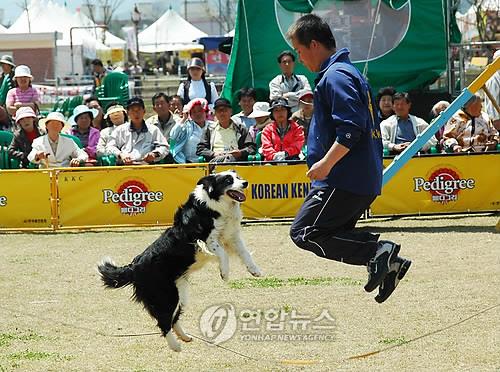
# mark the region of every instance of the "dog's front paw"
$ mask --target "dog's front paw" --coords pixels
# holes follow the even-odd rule
[[[252,267],[247,267],[248,270],[251,275],[255,277],[262,277],[263,275],[263,274],[260,268],[256,266],[250,266]]]
[[[186,334],[182,334],[184,335],[179,335],[179,338],[184,342],[189,342],[193,341],[193,338],[190,336]]]
[[[229,277],[229,273],[228,272],[224,270],[220,270],[220,276],[222,280],[227,281]]]

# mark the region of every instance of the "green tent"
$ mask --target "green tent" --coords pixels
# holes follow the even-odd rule
[[[335,0],[239,0],[231,58],[223,92],[224,97],[232,99],[241,87],[253,87],[257,89],[259,99],[268,99],[268,82],[280,72],[276,57],[281,51],[293,48],[284,36],[289,26],[301,15],[312,12],[325,18],[331,27],[337,42],[337,48],[348,47],[351,52],[350,57],[360,71],[365,72],[374,91],[384,86],[393,86],[400,91],[406,91],[423,88],[430,84],[447,68],[446,0]],[[312,85],[315,75],[307,71],[302,64],[296,63],[295,74],[306,74]]]

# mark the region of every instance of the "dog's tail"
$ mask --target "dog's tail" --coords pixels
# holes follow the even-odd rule
[[[131,284],[133,281],[133,272],[132,268],[128,265],[123,267],[119,267],[111,260],[112,259],[108,257],[104,258],[97,268],[100,274],[105,286],[109,288],[119,288]]]

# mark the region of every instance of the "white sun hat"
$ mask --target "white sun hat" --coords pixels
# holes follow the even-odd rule
[[[256,102],[253,106],[253,110],[251,114],[247,117],[251,118],[268,117],[270,114],[269,109],[270,107],[268,102]]]
[[[15,68],[14,78],[21,77],[26,77],[33,78],[31,71],[29,67],[25,65],[20,65]]]

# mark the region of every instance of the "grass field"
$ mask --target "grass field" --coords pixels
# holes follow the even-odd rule
[[[231,261],[230,282],[221,281],[216,265],[210,264],[191,278],[190,305],[181,319],[186,331],[200,337],[200,315],[210,306],[229,303],[240,313],[246,309],[262,314],[273,308],[289,315],[292,311],[314,317],[325,309],[334,319],[334,329],[322,332],[330,336],[328,340],[274,341],[247,340],[239,322],[235,336],[216,347],[196,338],[190,343],[184,343],[181,354],[170,351],[151,318],[136,304],[130,301],[130,289],[104,290],[94,266],[103,256],[110,255],[118,264],[126,264],[160,234],[158,229],[127,230],[98,232],[45,234],[0,234],[0,371],[219,371],[224,370],[257,371],[302,370],[326,371],[401,370],[434,371],[500,371],[500,236],[494,228],[499,216],[483,215],[456,215],[361,221],[360,225],[382,234],[384,238],[401,242],[403,255],[413,259],[413,266],[392,297],[385,304],[378,304],[372,299],[376,294],[363,292],[367,269],[324,260],[294,247],[288,237],[289,224],[269,224],[246,225],[243,229],[245,239],[266,276],[258,280],[252,279],[236,258]],[[381,352],[362,358],[349,358],[377,351]],[[257,334],[271,333],[262,328]]]

